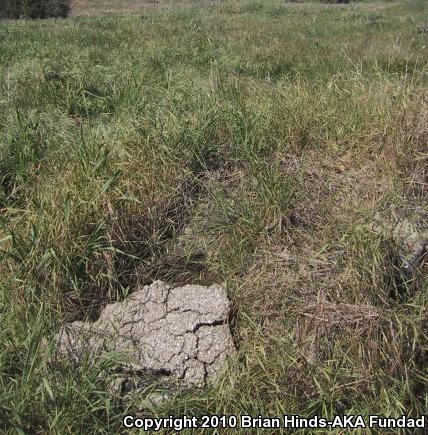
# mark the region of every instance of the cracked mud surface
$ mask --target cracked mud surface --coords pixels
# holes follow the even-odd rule
[[[127,361],[118,369],[133,373],[149,373],[174,376],[190,386],[202,386],[210,379],[216,376],[222,368],[227,356],[233,353],[235,349],[227,321],[229,313],[229,303],[225,291],[219,286],[215,285],[208,287],[193,285],[173,288],[162,282],[157,281],[135,293],[124,302],[107,305],[95,323],[74,322],[63,327],[58,336],[58,352],[78,365],[84,356],[93,355],[100,355],[105,352],[119,352]]]

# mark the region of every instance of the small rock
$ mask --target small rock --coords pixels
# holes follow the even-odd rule
[[[146,398],[146,402],[153,407],[158,407],[165,404],[167,402],[171,399],[170,395],[169,394],[155,393],[151,393],[153,394],[149,394]]]

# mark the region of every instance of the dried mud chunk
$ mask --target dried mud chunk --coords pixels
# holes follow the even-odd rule
[[[75,364],[80,364],[86,356],[99,356],[106,352],[119,352],[129,362],[113,369],[117,372],[123,370],[136,373],[157,373],[162,376],[169,375],[190,386],[201,386],[218,375],[226,359],[235,349],[227,322],[230,307],[225,291],[219,286],[215,285],[208,287],[193,285],[172,288],[159,280],[151,285],[143,287],[124,302],[111,304],[105,307],[99,319],[94,323],[75,322],[64,326],[57,336],[57,352]]]

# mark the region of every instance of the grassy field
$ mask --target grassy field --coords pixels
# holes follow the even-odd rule
[[[397,282],[393,244],[376,236],[370,226],[374,213],[396,206],[407,216],[428,227],[428,4],[424,1],[368,2],[345,5],[289,4],[273,1],[177,2],[146,3],[135,0],[78,0],[72,17],[66,20],[0,21],[0,433],[115,433],[121,430],[121,419],[127,413],[152,416],[222,414],[279,416],[289,414],[330,416],[340,414],[421,415],[427,411],[427,267],[423,265],[410,282]],[[127,401],[106,392],[97,374],[109,361],[95,362],[81,371],[51,365],[49,342],[62,323],[78,319],[95,319],[105,302],[122,299],[134,289],[159,278],[170,283],[223,283],[234,306],[231,327],[239,352],[216,384],[199,391],[180,391],[161,407],[150,408],[144,400],[150,389]]]

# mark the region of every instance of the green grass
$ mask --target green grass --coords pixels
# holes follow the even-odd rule
[[[428,54],[428,8],[424,1],[352,3],[348,5],[288,4],[273,2],[162,3],[156,6],[116,0],[98,11],[99,1],[80,2],[73,17],[66,20],[0,21],[0,431],[7,433],[117,433],[125,413],[161,416],[219,414],[330,416],[340,414],[421,415],[427,410],[427,266],[394,298],[393,248],[369,230],[373,213],[395,204],[427,226]],[[173,284],[218,282],[225,286],[234,308],[231,326],[239,351],[218,383],[202,391],[178,392],[172,400],[153,410],[143,404],[147,391],[127,402],[106,392],[97,373],[111,363],[103,360],[80,371],[51,364],[51,337],[65,321],[96,318],[103,303],[122,299],[139,285],[161,278]]]

